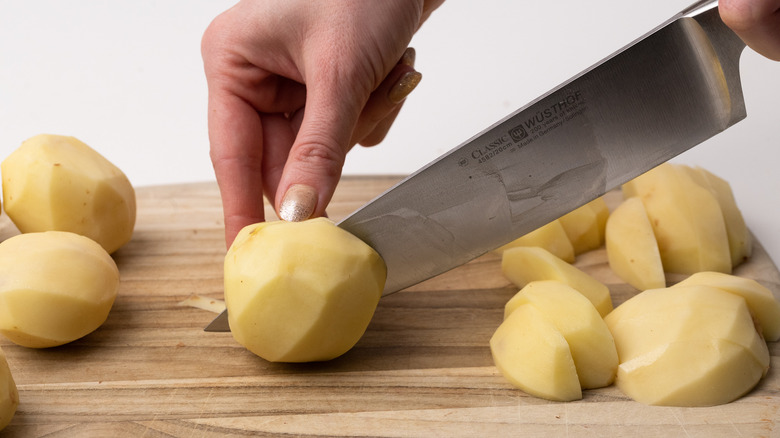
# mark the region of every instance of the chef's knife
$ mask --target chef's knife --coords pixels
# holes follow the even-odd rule
[[[341,221],[338,225],[365,241],[381,255],[389,269],[384,295],[396,292],[463,264],[553,220],[725,130],[746,116],[739,74],[739,59],[745,44],[721,21],[715,0],[697,2],[647,34],[525,106],[429,164]],[[229,330],[224,312],[206,328],[207,332]]]

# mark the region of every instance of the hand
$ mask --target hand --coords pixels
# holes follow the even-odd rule
[[[719,11],[724,23],[730,27],[754,50],[772,60],[780,61],[780,0],[719,0]]]
[[[215,18],[203,35],[202,52],[209,93],[208,122],[211,156],[223,202],[227,245],[231,244],[238,231],[246,225],[264,220],[263,194],[267,197],[282,219],[297,220],[323,215],[339,180],[346,153],[355,144],[373,145],[382,140],[393,121],[405,96],[415,87],[421,76],[412,68],[413,52],[406,51],[411,38],[428,16],[443,0],[384,0],[380,2],[357,0],[314,2],[307,0],[245,0]]]

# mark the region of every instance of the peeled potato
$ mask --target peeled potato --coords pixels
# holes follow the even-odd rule
[[[78,339],[94,331],[105,322],[116,296],[119,286],[119,273],[115,262],[103,248],[89,238],[69,232],[50,231],[17,235],[0,243],[0,333],[16,344],[34,348],[43,348],[61,345]]]
[[[702,187],[685,171],[677,168],[674,164],[665,163],[623,185],[623,191],[626,198],[637,196],[642,200],[653,228],[665,272],[688,274],[703,271],[732,272],[731,255],[722,211],[717,199],[709,190]]]
[[[590,301],[577,291],[564,283],[552,280],[531,282],[518,292],[505,306],[505,318],[518,308],[525,305],[533,306],[560,331],[569,346],[580,384],[583,389],[598,388],[610,385],[614,380],[618,364],[618,357],[613,338],[603,319]]]
[[[610,211],[607,205],[604,197],[602,196],[586,204],[589,208],[595,212],[597,221],[596,225],[599,231],[601,243],[604,243],[605,237],[605,230],[607,221],[610,214]]]
[[[601,228],[601,219],[595,206],[588,203],[566,214],[559,219],[574,249],[575,254],[580,254],[600,247],[602,243],[603,230]]]
[[[755,328],[745,300],[741,296],[708,286],[697,285],[657,289],[645,291],[626,301],[604,319],[613,335],[620,360],[616,382],[617,386],[632,398],[645,404],[675,406],[711,406],[733,401],[754,387],[769,368],[769,353],[766,344]]]
[[[602,317],[613,309],[609,288],[578,268],[562,260],[543,248],[535,247],[518,247],[505,250],[502,257],[502,274],[520,289],[532,281],[545,280],[558,280],[572,287],[589,299]]]
[[[364,333],[379,302],[386,278],[386,266],[380,256],[361,240],[324,218],[298,222],[279,221],[254,224],[242,229],[227,253],[224,265],[225,298],[231,331],[238,342],[260,357],[272,362],[303,362],[328,360],[341,355],[353,347]]]
[[[67,231],[87,236],[102,245],[111,254],[131,239],[136,217],[136,203],[134,189],[124,173],[92,148],[73,137],[43,134],[28,139],[1,163],[3,200],[7,214],[21,232]]]
[[[737,205],[734,195],[728,182],[705,169],[701,168],[694,168],[685,167],[696,181],[701,185],[711,191],[718,201],[723,214],[732,261],[732,267],[736,267],[748,259],[752,253],[752,236],[749,231],[740,210]]]
[[[563,260],[570,263],[575,262],[575,250],[560,220],[556,219],[529,233],[497,249],[496,252],[501,253],[506,250],[511,248],[523,246],[535,246],[544,248]]]
[[[769,289],[754,280],[737,276],[715,272],[701,272],[692,275],[686,279],[678,283],[674,287],[697,285],[703,285],[715,287],[740,296],[744,298],[750,311],[757,320],[762,330],[763,335],[767,341],[773,342],[780,339],[780,304]]]
[[[606,227],[606,249],[609,266],[623,281],[640,290],[659,288],[666,286],[665,275],[658,247],[651,224],[641,200],[636,197],[631,197],[619,205],[609,217]]]
[[[8,425],[15,413],[19,403],[19,395],[5,355],[2,349],[0,349],[0,431]]]
[[[502,322],[491,338],[490,343],[491,352],[495,365],[508,381],[530,395],[556,401],[568,401],[582,399],[582,393],[576,369],[568,343],[559,330],[535,306],[519,306]]]

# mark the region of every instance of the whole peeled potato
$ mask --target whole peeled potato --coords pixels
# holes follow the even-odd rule
[[[68,231],[86,236],[96,241],[111,254],[131,239],[136,217],[136,202],[134,189],[128,179],[122,171],[89,146],[73,137],[57,135],[41,134],[25,141],[0,164],[2,175],[3,201],[6,213],[21,232]]]
[[[231,331],[237,341],[258,356],[273,362],[304,362],[330,360],[350,350],[364,334],[377,306],[386,280],[386,266],[379,254],[361,240],[323,217],[300,222],[278,221],[249,225],[240,232],[226,255],[224,266],[225,297]]]
[[[43,348],[61,345],[83,337],[101,326],[106,319],[116,297],[119,285],[119,273],[115,262],[101,246],[89,238],[70,232],[50,231],[17,235],[0,243],[0,333],[16,344],[34,348]]]

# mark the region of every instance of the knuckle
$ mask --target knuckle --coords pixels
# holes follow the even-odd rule
[[[310,140],[298,144],[291,152],[291,159],[301,163],[316,172],[330,176],[338,176],[341,172],[344,162],[345,154],[341,148],[337,146],[337,143],[332,141],[324,141]]]

